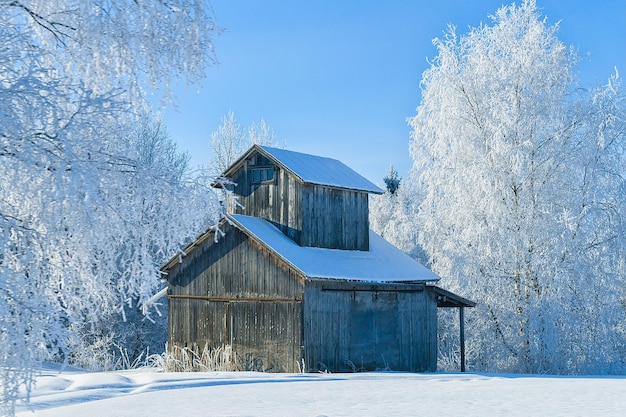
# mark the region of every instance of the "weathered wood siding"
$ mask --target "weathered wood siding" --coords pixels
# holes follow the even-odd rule
[[[290,173],[275,166],[274,180],[261,184],[253,184],[251,172],[254,166],[247,160],[240,169],[236,171],[231,179],[235,183],[234,192],[243,208],[232,204],[229,207],[229,212],[263,218],[272,222],[285,234],[301,246],[305,246],[352,250],[369,250],[368,193],[354,190],[334,188],[315,184],[303,184]]]
[[[286,235],[299,244],[301,243],[302,221],[301,198],[301,183],[294,177],[284,170],[275,167],[274,180],[269,182],[257,185],[252,183],[250,161],[246,162],[232,177],[232,181],[237,184],[234,188],[234,193],[243,207],[230,204],[229,212],[263,218],[273,223]]]
[[[302,302],[277,302],[241,301],[230,303],[230,313],[229,317],[231,321],[228,325],[229,336],[229,343],[232,347],[233,351],[239,353],[245,364],[244,369],[256,371],[275,372],[298,372],[301,360],[302,344]]]
[[[315,371],[327,369],[334,372],[385,369],[415,372],[436,371],[437,320],[435,295],[421,285],[378,285],[323,281],[308,281],[305,292],[304,327],[304,338],[305,360],[308,370]]]
[[[303,280],[297,273],[286,267],[281,267],[273,255],[233,227],[226,226],[226,235],[216,243],[211,238],[207,239],[187,256],[182,264],[178,264],[169,271],[168,279],[169,321],[169,343],[173,346],[204,346],[217,347],[228,343],[242,360],[250,365],[251,369],[290,372],[297,371],[301,353]]]
[[[302,209],[302,234],[301,245],[306,246],[353,250],[369,250],[368,196],[366,192],[344,189],[340,189],[317,185],[307,184],[302,187],[301,205]]]

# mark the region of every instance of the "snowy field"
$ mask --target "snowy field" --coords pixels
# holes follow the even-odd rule
[[[116,372],[93,373],[76,370],[60,371],[51,367],[42,371],[29,405],[18,403],[17,416],[65,417],[70,416],[103,417],[246,416],[467,416],[626,416],[626,377],[568,377],[466,374],[419,374],[397,373],[323,374],[209,373],[167,373],[146,369]]]

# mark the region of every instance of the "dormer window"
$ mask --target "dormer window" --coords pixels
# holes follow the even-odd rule
[[[275,179],[275,173],[276,167],[272,161],[262,155],[255,155],[251,161],[250,170],[250,182],[252,187],[252,191],[256,190],[260,185],[265,184],[273,183]]]
[[[268,167],[266,168],[252,168],[252,184],[260,184],[273,181],[274,179],[274,167]]]

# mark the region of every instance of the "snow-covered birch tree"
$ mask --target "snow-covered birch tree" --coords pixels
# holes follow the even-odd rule
[[[1,387],[0,414],[11,415],[19,386],[30,387],[33,366],[41,359],[69,360],[76,355],[78,346],[103,344],[116,337],[112,334],[94,334],[94,340],[87,341],[85,328],[97,328],[112,311],[120,315],[135,302],[145,300],[159,285],[158,265],[201,228],[201,219],[212,205],[210,194],[192,192],[195,186],[174,175],[164,176],[156,158],[147,163],[129,138],[146,111],[145,89],[163,88],[167,98],[170,84],[180,76],[189,83],[198,83],[213,60],[211,36],[215,31],[207,2],[199,0],[177,0],[158,2],[129,0],[97,1],[0,0],[0,143],[0,382]]]
[[[246,150],[250,142],[246,139],[244,127],[236,120],[234,112],[230,110],[227,116],[223,116],[222,123],[217,130],[210,134],[210,144],[212,151],[212,157],[209,163],[209,167],[210,175],[215,176],[219,175]]]
[[[625,283],[623,209],[625,124],[623,96],[615,76],[606,87],[590,90],[580,87],[574,76],[577,54],[558,39],[558,25],[551,25],[538,11],[534,0],[525,0],[521,5],[502,6],[491,19],[491,25],[483,25],[459,36],[451,26],[444,38],[433,41],[439,52],[422,78],[422,100],[410,124],[413,129],[410,152],[414,162],[409,180],[422,198],[416,215],[419,243],[429,256],[431,267],[444,278],[444,284],[479,303],[468,316],[470,364],[474,369],[525,372],[622,372],[625,368],[626,339],[618,330],[624,320],[624,287]],[[457,334],[444,328],[443,334]]]
[[[212,156],[209,162],[209,174],[214,177],[218,176],[251,146],[255,144],[279,147],[285,147],[285,143],[277,140],[275,133],[269,124],[263,119],[258,124],[254,123],[250,125],[247,131],[242,124],[238,122],[232,109],[227,115],[222,117],[222,124],[215,131],[210,134],[210,145],[212,152]]]

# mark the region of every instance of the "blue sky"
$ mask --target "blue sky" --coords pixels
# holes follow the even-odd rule
[[[419,83],[423,72],[428,66],[427,59],[437,55],[431,39],[441,36],[449,23],[454,24],[459,34],[482,23],[489,23],[489,18],[501,5],[512,3],[495,0],[380,1],[302,0],[212,0],[212,4],[218,23],[226,31],[214,40],[219,65],[209,69],[201,91],[176,88],[177,108],[165,111],[165,121],[170,133],[181,149],[191,153],[193,167],[206,163],[211,155],[209,143],[210,133],[220,125],[222,117],[231,109],[239,122],[246,126],[263,118],[274,130],[278,138],[285,141],[288,149],[339,159],[375,183],[380,185],[391,163],[404,178],[412,162],[407,151],[411,131],[405,119],[414,115],[420,100]],[[626,0],[538,0],[538,6],[551,24],[560,22],[560,40],[578,49],[584,60],[577,68],[582,83],[587,86],[605,83],[615,66],[626,77]]]

